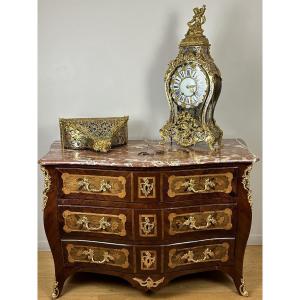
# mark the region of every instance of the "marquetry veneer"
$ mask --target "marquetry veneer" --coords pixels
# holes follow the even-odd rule
[[[230,275],[233,279],[236,287],[241,295],[247,295],[243,277],[243,257],[251,225],[251,193],[249,189],[249,172],[253,162],[257,160],[241,140],[224,140],[224,144],[219,153],[210,153],[207,147],[202,145],[188,149],[183,149],[169,145],[164,146],[154,142],[150,146],[142,141],[131,141],[126,146],[115,148],[106,154],[87,151],[62,150],[58,142],[53,143],[49,153],[39,161],[45,176],[44,203],[44,220],[45,230],[54,259],[56,279],[52,296],[59,297],[66,278],[76,272],[94,272],[123,277],[135,287],[144,290],[157,290],[176,277],[189,273],[213,270],[220,270]]]

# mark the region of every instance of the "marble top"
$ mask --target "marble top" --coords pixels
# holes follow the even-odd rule
[[[138,140],[130,140],[127,145],[112,148],[109,152],[105,153],[96,152],[88,150],[77,150],[63,149],[60,142],[56,141],[51,145],[50,150],[44,157],[39,160],[40,165],[54,165],[58,164],[77,165],[87,165],[119,167],[158,167],[198,165],[216,163],[254,162],[259,159],[249,151],[244,141],[240,139],[222,139],[222,147],[217,153],[212,153],[205,143],[200,143],[193,147],[185,148],[170,143],[162,145],[158,141]]]

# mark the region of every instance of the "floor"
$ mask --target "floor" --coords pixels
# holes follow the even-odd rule
[[[154,299],[187,300],[205,299],[206,300],[225,300],[244,299],[238,295],[233,283],[226,275],[216,271],[189,275],[176,279],[167,286],[156,293],[150,294],[146,294],[134,289],[125,281],[121,279],[104,275],[85,273],[78,273],[69,278],[65,283],[62,295],[59,299],[66,300],[118,300],[116,299],[129,300],[136,299],[140,300],[145,299],[150,300]],[[262,246],[248,246],[245,255],[244,277],[249,295],[249,299],[262,299]],[[52,287],[54,276],[52,256],[50,252],[40,251],[38,255],[38,263],[39,267],[38,274],[38,299],[42,300],[51,299]]]

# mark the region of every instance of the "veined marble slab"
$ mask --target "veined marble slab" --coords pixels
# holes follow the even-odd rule
[[[242,139],[223,139],[221,149],[217,152],[212,152],[205,143],[200,143],[195,146],[186,148],[181,147],[175,144],[171,145],[170,143],[162,144],[158,141],[142,140],[130,140],[127,145],[112,148],[109,152],[105,153],[96,152],[88,150],[78,150],[62,149],[60,141],[56,141],[51,145],[50,150],[44,157],[39,160],[40,165],[64,164],[71,165],[86,165],[124,167],[156,167],[179,166],[184,166],[208,164],[219,163],[251,162],[252,163],[259,160],[256,156],[248,150],[247,146]]]

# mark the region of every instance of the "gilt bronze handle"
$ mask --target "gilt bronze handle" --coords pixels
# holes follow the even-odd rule
[[[190,250],[182,256],[181,255],[181,260],[187,260],[189,262],[193,263],[197,263],[201,262],[206,261],[214,257],[215,255],[213,251],[208,248],[203,252],[203,257],[198,259],[194,259],[194,252]]]
[[[206,178],[204,182],[204,189],[201,189],[197,190],[195,185],[195,181],[194,179],[190,179],[182,184],[182,188],[183,187],[187,188],[187,191],[190,192],[196,193],[200,193],[212,190],[215,188],[215,184],[211,178]]]
[[[110,223],[104,219],[106,218],[102,217],[99,221],[99,226],[97,227],[90,227],[89,225],[90,221],[89,221],[87,216],[82,216],[77,222],[77,224],[82,225],[88,230],[93,231],[104,230],[110,227],[111,227],[111,223]]]
[[[112,187],[112,185],[108,182],[104,180],[101,180],[99,189],[92,188],[91,185],[91,184],[87,178],[83,178],[78,181],[78,185],[79,189],[81,189],[85,191],[92,192],[106,192],[111,191]]]
[[[190,229],[195,229],[197,230],[209,228],[212,225],[217,224],[217,220],[213,217],[211,216],[213,215],[208,215],[207,219],[206,220],[206,225],[201,226],[197,226],[196,224],[196,220],[194,216],[190,216],[188,219],[183,222],[183,225],[189,226]]]
[[[99,261],[95,260],[94,257],[94,250],[90,249],[88,250],[83,251],[83,254],[87,255],[87,258],[93,263],[99,264],[103,264],[107,262],[114,261],[114,257],[110,255],[109,254],[106,250],[103,255],[103,259]]]

